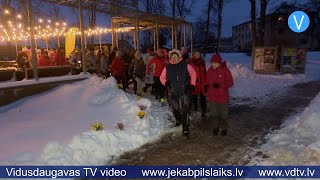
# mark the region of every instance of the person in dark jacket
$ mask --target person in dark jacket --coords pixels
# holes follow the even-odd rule
[[[205,91],[208,97],[208,105],[210,112],[210,117],[213,121],[213,135],[218,135],[220,128],[222,131],[221,135],[223,136],[227,135],[228,125],[227,118],[228,120],[228,112],[229,94],[228,89],[233,86],[233,79],[232,75],[230,71],[227,67],[225,62],[222,62],[222,57],[218,54],[216,54],[211,57],[211,66],[208,70],[206,75],[207,81],[205,85]]]
[[[179,126],[181,122],[183,126],[183,135],[188,136],[189,132],[189,120],[188,116],[189,104],[189,97],[191,96],[191,92],[193,88],[196,84],[196,73],[191,65],[187,64],[187,62],[182,60],[182,55],[179,50],[174,49],[168,53],[170,58],[169,63],[164,69],[161,74],[160,79],[162,84],[166,86],[168,90],[168,101],[173,111],[176,121],[176,126]]]
[[[205,118],[206,108],[206,99],[204,95],[204,88],[203,90],[206,80],[206,66],[205,61],[201,56],[200,52],[199,51],[195,51],[193,54],[192,58],[190,59],[189,64],[193,67],[196,72],[196,84],[195,88],[192,92],[192,103],[194,110],[194,111],[198,111],[198,98],[200,95],[200,101],[202,113],[200,117]]]
[[[142,95],[143,87],[142,89],[143,81],[143,80],[145,76],[145,67],[144,62],[142,58],[139,50],[137,50],[135,56],[135,58],[133,59],[129,69],[129,74],[132,78],[134,82],[134,90],[136,95],[141,97]]]
[[[121,51],[117,51],[115,59],[112,62],[112,76],[116,79],[118,84],[122,86],[122,87],[125,92],[126,87],[125,86],[125,67],[124,63],[122,59],[122,55]]]

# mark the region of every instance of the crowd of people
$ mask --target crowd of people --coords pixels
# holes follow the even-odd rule
[[[164,105],[168,103],[172,109],[176,122],[176,126],[182,125],[183,135],[189,136],[189,116],[191,111],[198,111],[199,98],[201,109],[201,117],[206,119],[207,106],[209,110],[209,118],[213,120],[213,135],[218,135],[220,131],[222,136],[227,135],[228,125],[228,112],[229,94],[228,89],[233,86],[233,79],[230,71],[219,54],[215,54],[211,57],[210,66],[207,70],[205,60],[201,57],[201,52],[196,50],[190,58],[187,49],[178,50],[174,49],[168,53],[165,49],[159,49],[154,55],[151,48],[147,49],[147,53],[143,58],[139,49],[134,54],[127,51],[124,53],[115,48],[104,60],[106,64],[102,70],[107,73],[105,75],[114,77],[121,88],[126,91],[131,83],[133,83],[134,89],[134,93],[138,96],[142,96],[146,93],[150,92],[158,100]]]
[[[210,66],[207,70],[205,61],[202,57],[200,51],[195,50],[190,58],[187,48],[181,50],[173,49],[169,53],[164,49],[159,49],[154,55],[151,48],[147,49],[147,53],[143,58],[140,51],[133,52],[128,49],[123,53],[115,47],[111,49],[107,48],[90,48],[85,50],[84,64],[88,72],[107,77],[113,76],[116,80],[119,86],[125,91],[133,83],[135,94],[140,97],[149,92],[165,106],[165,98],[172,109],[176,122],[176,126],[182,125],[183,135],[189,136],[189,116],[191,111],[198,111],[199,98],[201,109],[201,117],[206,119],[207,107],[209,111],[209,117],[213,122],[213,135],[218,135],[220,130],[222,136],[227,135],[228,125],[228,112],[229,94],[228,89],[233,86],[233,79],[230,71],[219,54],[215,54],[211,57]],[[37,50],[38,65],[41,67],[46,66],[59,66],[69,64],[71,65],[71,73],[74,74],[74,70],[78,67],[82,68],[82,53],[76,49],[71,53],[70,57],[65,57],[64,49],[60,48],[55,51],[51,50]],[[30,59],[30,51],[23,49],[18,56],[17,61],[20,66],[31,66]]]

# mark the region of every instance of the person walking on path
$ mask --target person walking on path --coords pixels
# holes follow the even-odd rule
[[[228,89],[233,86],[233,79],[232,75],[230,71],[226,66],[226,62],[222,62],[222,57],[218,54],[214,54],[211,58],[211,66],[208,70],[206,75],[207,81],[204,87],[205,93],[208,97],[208,105],[210,113],[210,117],[213,121],[213,135],[218,135],[220,129],[222,130],[221,135],[223,136],[227,135],[228,125],[228,112],[229,94]]]
[[[126,87],[125,84],[125,65],[122,59],[122,55],[121,51],[117,51],[115,59],[113,60],[111,65],[112,71],[112,76],[116,79],[119,86],[122,86],[122,88],[125,92]]]
[[[156,56],[151,60],[147,66],[146,73],[147,76],[146,77],[147,81],[150,77],[151,68],[153,65],[153,71],[155,90],[155,95],[156,99],[160,99],[161,103],[164,103],[164,87],[161,83],[160,80],[160,76],[162,72],[166,65],[165,62],[166,58],[164,56],[164,51],[161,49],[159,49]]]
[[[196,73],[194,69],[193,69],[191,65],[187,64],[187,62],[182,60],[182,53],[178,50],[175,49],[169,52],[169,56],[170,58],[169,63],[164,69],[161,74],[160,79],[162,84],[166,86],[168,90],[168,101],[173,111],[174,116],[176,120],[176,126],[179,126],[182,122],[183,135],[189,136],[189,120],[188,116],[189,112],[189,102],[192,90],[196,84]]]
[[[136,95],[141,97],[142,95],[143,87],[143,80],[145,76],[145,67],[144,62],[142,58],[139,50],[137,50],[135,54],[135,58],[133,59],[129,69],[129,74],[132,78],[134,82],[134,91]]]
[[[192,92],[192,101],[191,103],[194,109],[194,111],[198,111],[198,98],[200,95],[200,101],[202,113],[200,117],[205,118],[206,110],[206,98],[204,95],[204,88],[203,90],[206,80],[206,66],[205,61],[201,56],[200,52],[199,51],[195,51],[193,54],[192,58],[190,59],[189,64],[193,67],[196,72],[196,83],[195,88]]]

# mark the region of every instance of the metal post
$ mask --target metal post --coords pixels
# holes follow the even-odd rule
[[[172,20],[172,37],[171,35],[172,40],[172,44],[170,45],[172,45],[172,49],[174,49],[174,24]]]
[[[186,24],[184,24],[184,47],[186,48],[187,47],[186,36],[186,30],[187,32]]]
[[[79,4],[79,9],[80,23],[81,39],[81,44],[82,60],[83,72],[87,73],[86,64],[85,57],[84,38],[85,40],[84,32],[84,28],[83,13],[82,0],[78,0]]]
[[[38,71],[37,62],[35,46],[35,40],[34,27],[34,23],[32,15],[32,4],[31,0],[28,0],[28,20],[30,28],[31,42],[32,59],[33,73],[34,79],[38,80]]]

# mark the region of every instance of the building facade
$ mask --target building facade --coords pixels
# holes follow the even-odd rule
[[[305,32],[301,33],[296,33],[291,30],[288,25],[288,19],[290,15],[295,10],[291,10],[287,12],[280,11],[279,10],[275,12],[266,16],[265,20],[264,39],[264,46],[278,46],[297,47],[301,47],[311,49],[320,49],[320,24],[319,20],[318,13],[314,12],[306,12],[310,19],[310,26]],[[232,27],[232,33],[233,49],[236,51],[251,51],[252,45],[251,20],[246,22]],[[258,35],[258,30],[260,23],[259,17],[256,21],[257,23],[257,42],[259,38]]]

